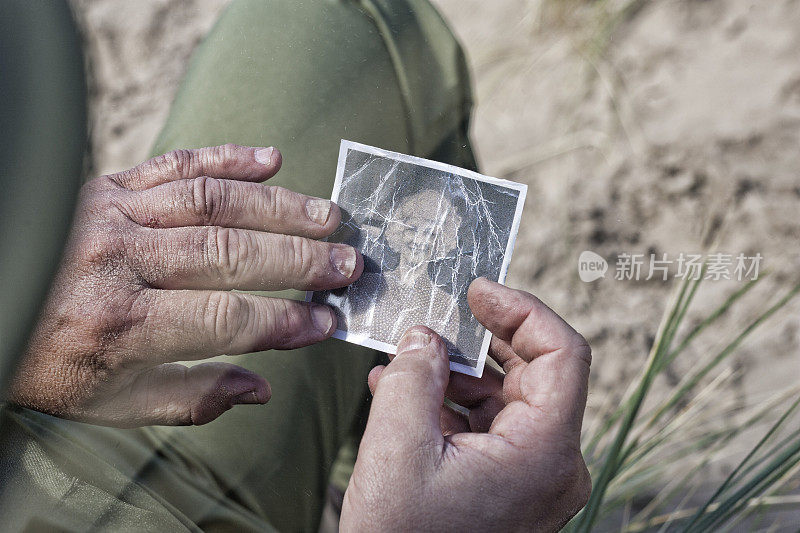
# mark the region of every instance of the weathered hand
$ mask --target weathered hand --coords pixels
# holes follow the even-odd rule
[[[552,531],[564,525],[586,503],[592,485],[581,454],[579,441],[587,391],[591,352],[585,340],[551,310],[532,295],[481,279],[472,283],[468,297],[473,314],[493,333],[490,355],[504,367],[505,375],[487,366],[481,379],[449,373],[446,347],[436,333],[420,326],[410,329],[399,344],[398,353],[388,366],[374,368],[368,379],[374,398],[353,476],[345,496],[341,525],[343,531]],[[468,417],[442,404],[445,396],[470,410]]]
[[[156,158],[126,172],[94,179],[83,187],[72,231],[58,274],[11,390],[11,402],[65,418],[125,427],[152,424],[204,424],[236,404],[266,403],[271,392],[264,378],[228,363],[203,363],[189,368],[174,361],[198,360],[221,354],[238,354],[269,349],[288,349],[320,342],[335,330],[335,314],[324,306],[233,292],[229,289],[257,290],[337,288],[352,283],[363,270],[363,259],[352,247],[313,240],[332,234],[342,217],[336,204],[258,183],[276,174],[282,162],[278,150],[230,146],[177,151]]]

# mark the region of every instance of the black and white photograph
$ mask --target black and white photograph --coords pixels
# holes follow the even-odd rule
[[[526,185],[488,177],[457,167],[342,140],[332,200],[343,210],[342,226],[330,239],[354,246],[364,257],[364,271],[359,280],[346,288],[315,292],[310,300],[332,306],[337,315],[338,329],[334,336],[347,341],[393,353],[404,331],[414,324],[424,324],[441,335],[448,347],[452,370],[476,376],[481,376],[491,336],[472,314],[467,302],[467,289],[474,279],[482,277],[502,283],[506,275],[525,198]]]

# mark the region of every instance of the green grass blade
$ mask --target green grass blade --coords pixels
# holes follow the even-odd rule
[[[733,293],[717,308],[707,317],[687,334],[677,347],[666,356],[663,361],[664,367],[676,358],[691,342],[695,338],[722,316],[724,316],[733,304],[753,288],[759,280],[764,279],[764,276],[748,281],[744,286]]]
[[[733,304],[754,288],[757,282],[766,276],[762,276],[747,283],[732,294],[710,314],[689,332],[683,338],[678,346],[658,362],[658,372],[662,371],[670,363],[701,333],[722,317],[726,315]],[[593,456],[602,438],[620,418],[625,409],[624,402],[609,416],[599,430],[595,432],[592,438],[586,447],[584,453],[589,457]],[[690,304],[693,299],[702,279],[702,274],[699,279],[693,281],[689,294],[684,300],[683,304],[677,315],[676,325],[681,325]],[[650,415],[650,420],[646,427],[651,427],[664,413],[658,413],[658,418]]]
[[[754,320],[722,350],[697,372],[685,380],[671,396],[657,411],[653,416],[654,419],[658,419],[671,409],[714,368],[738,348],[745,338],[760,325],[790,301],[800,290],[800,284],[796,284],[791,290],[772,306],[762,313]]]
[[[723,523],[749,504],[749,500],[767,489],[800,461],[800,438],[787,449],[780,453],[750,481],[729,497],[721,501],[716,509],[704,517],[691,528],[684,529],[684,533],[689,533],[695,531],[708,531],[718,524]]]
[[[676,318],[680,316],[689,283],[686,279],[681,285],[676,299],[672,306],[652,348],[648,363],[631,397],[625,402],[624,415],[613,442],[605,456],[605,461],[595,484],[588,503],[577,519],[576,531],[589,532],[598,516],[608,485],[615,476],[620,466],[620,455],[646,395],[657,373],[656,369],[659,359],[669,348],[669,342],[677,328]]]
[[[799,396],[776,422],[772,426],[768,431],[729,475],[714,493],[698,511],[690,522],[686,527],[687,530],[699,521],[709,507],[732,483],[749,462],[758,452],[772,437],[800,404],[800,396]]]

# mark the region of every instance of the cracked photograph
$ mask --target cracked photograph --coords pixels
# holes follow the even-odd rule
[[[491,335],[472,315],[467,302],[467,289],[473,280],[481,276],[503,284],[511,256],[526,192],[526,185],[486,176],[453,166],[342,140],[332,199],[342,209],[342,225],[328,240],[354,245],[363,255],[365,266],[362,276],[352,285],[340,289],[310,293],[307,299],[332,306],[338,318],[337,338],[392,353],[405,330],[421,323],[439,333],[447,343],[452,370],[476,376],[481,376]]]

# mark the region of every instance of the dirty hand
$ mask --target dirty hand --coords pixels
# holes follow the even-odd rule
[[[505,375],[487,366],[481,379],[449,372],[446,346],[435,332],[419,326],[409,330],[400,342],[397,354],[388,366],[374,368],[368,379],[374,398],[353,475],[345,496],[341,520],[341,531],[553,531],[561,527],[585,505],[591,489],[590,478],[580,451],[580,432],[586,400],[591,353],[586,341],[555,313],[535,297],[480,278],[471,285],[468,296],[473,315],[494,334],[489,354],[505,369]],[[445,396],[470,410],[467,416],[443,404]]]
[[[227,146],[170,152],[128,171],[95,179],[83,187],[69,241],[53,285],[11,389],[11,402],[60,417],[114,426],[202,424],[212,420],[236,404],[266,403],[271,392],[265,379],[233,364],[213,362],[188,367],[174,362],[196,360],[223,354],[239,354],[270,349],[291,349],[325,340],[335,329],[335,315],[325,306],[240,293],[229,290],[325,289],[346,286],[359,277],[364,261],[351,246],[315,241],[334,232],[342,218],[338,207],[330,202],[259,183],[273,176],[281,166],[281,155],[276,149]]]

